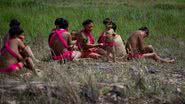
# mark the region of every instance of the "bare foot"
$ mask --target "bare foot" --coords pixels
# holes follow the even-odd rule
[[[32,72],[28,71],[30,72],[26,72],[25,74],[19,75],[23,78],[30,78],[32,76]]]
[[[170,63],[174,64],[175,63],[175,59],[172,59],[167,62]]]

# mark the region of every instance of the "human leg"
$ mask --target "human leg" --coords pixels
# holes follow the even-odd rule
[[[151,53],[155,52],[153,46],[152,45],[148,45],[144,47],[144,53]]]
[[[3,69],[0,70],[1,73],[10,73],[18,71],[22,69],[23,65],[24,64],[20,62],[18,63],[9,65],[7,68]]]
[[[164,59],[160,57],[160,56],[153,52],[154,53],[149,53],[143,54],[143,57],[146,58],[150,58],[158,62],[170,63],[174,63],[176,61],[173,59],[169,60],[171,59]]]
[[[73,50],[72,55],[73,60],[78,60],[82,55],[82,53],[78,51],[74,51]]]
[[[42,70],[38,69],[35,68],[35,63],[34,65],[33,61],[31,57],[26,57],[28,58],[25,58],[24,62],[24,66],[28,69],[34,72],[34,74],[38,75],[39,77],[39,72]],[[27,73],[32,73],[30,71]]]
[[[28,46],[26,46],[25,49],[30,57],[35,61],[37,62],[41,62],[37,59],[36,59],[30,47]]]

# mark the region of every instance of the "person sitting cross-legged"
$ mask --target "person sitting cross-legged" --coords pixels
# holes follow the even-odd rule
[[[55,60],[71,61],[76,60],[81,57],[81,52],[77,51],[73,51],[71,47],[72,42],[72,38],[69,32],[68,31],[68,21],[66,19],[62,18],[57,18],[55,21],[56,28],[51,31],[53,32],[49,35],[48,44],[49,42],[49,46],[51,49],[52,59]]]

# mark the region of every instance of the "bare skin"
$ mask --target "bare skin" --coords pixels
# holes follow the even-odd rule
[[[76,41],[76,35],[78,31],[76,30],[75,30],[71,31],[71,33],[72,41]]]
[[[94,48],[97,48],[101,46],[101,45],[96,44],[92,44],[90,43],[90,39],[87,38],[85,34],[82,33],[82,37],[83,39],[87,39],[87,42],[85,44],[83,41],[84,45],[83,43],[84,49]],[[94,24],[92,23],[89,24],[84,27],[85,32],[86,31],[88,31],[92,32]]]
[[[103,45],[101,44],[92,44],[90,43],[90,39],[83,33],[82,32],[79,40],[78,38],[78,41],[80,45],[80,46],[84,46],[79,48],[82,50],[82,54],[83,53],[88,50],[93,50],[94,49],[97,51],[95,52],[88,53],[88,56],[86,57],[95,58],[93,59],[98,59],[102,57],[102,55],[105,55],[105,51],[102,49]],[[91,23],[89,24],[84,27],[84,31],[86,31],[91,32],[93,29],[93,23]]]
[[[126,53],[125,46],[121,37],[119,34],[115,33],[114,39],[115,43],[115,51],[116,57],[125,57],[126,55]],[[112,22],[110,25],[109,23],[105,25],[104,35],[105,37],[105,32],[110,30],[111,28],[112,30]]]
[[[30,54],[29,55],[34,61],[39,62],[41,62],[36,58],[35,57],[35,56],[32,51],[30,47],[26,45],[25,50],[28,50],[26,51]],[[4,44],[8,41],[9,37],[9,36],[10,35],[6,34],[3,39]],[[21,35],[18,36],[19,39],[23,41],[24,41],[25,37],[22,33]]]
[[[9,44],[10,48],[18,55],[18,59],[14,57],[5,49],[3,49],[2,53],[1,51],[0,60],[0,69],[2,70],[6,68],[10,65],[12,64],[19,63],[21,65],[23,65],[29,69],[34,71],[35,73],[34,66],[34,65],[31,58],[30,59],[29,53],[26,49],[25,51],[25,45],[18,37],[14,37],[16,38],[13,38]],[[22,56],[21,52],[25,54],[25,56]],[[19,70],[19,68],[16,69]]]
[[[143,31],[139,30],[135,32],[131,34],[131,35],[128,40],[126,45],[126,49],[128,54],[143,53],[142,57],[145,58],[149,58],[154,60],[158,62],[170,63],[174,63],[175,60],[171,59],[173,60],[164,59],[159,56],[154,50],[152,46],[153,45],[146,45],[145,47],[144,42],[144,38],[148,37],[147,36],[147,34]]]
[[[66,49],[61,43],[59,38],[55,38],[53,42],[50,47],[51,47],[52,51],[52,54],[57,56],[61,54],[62,53],[63,53],[67,50],[73,50],[71,49]],[[69,32],[65,32],[61,34],[62,36],[69,46],[73,45],[72,44],[72,38],[70,33]],[[72,58],[73,56],[73,60],[77,60],[81,55],[81,53],[77,51],[73,51]],[[49,37],[49,41],[50,39],[53,34],[52,32]]]

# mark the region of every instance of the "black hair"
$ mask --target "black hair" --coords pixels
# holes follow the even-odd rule
[[[110,18],[106,18],[103,20],[103,24],[106,25],[108,23],[112,23],[112,20]]]
[[[20,35],[24,32],[22,28],[18,26],[13,26],[15,27],[11,27],[9,30],[9,36],[11,37],[15,37]]]
[[[83,21],[82,25],[85,26],[91,23],[92,23],[94,22],[90,19],[85,19],[87,20]]]
[[[12,19],[9,24],[9,26],[10,28],[16,26],[20,26],[20,22],[16,19]]]
[[[138,28],[140,29],[138,30],[145,31],[146,34],[149,35],[149,29],[146,27],[140,27],[142,28]]]
[[[67,29],[69,24],[67,20],[63,18],[57,18],[55,21],[55,25],[59,27],[60,28]]]
[[[115,33],[117,28],[117,27],[116,23],[112,22],[112,28],[114,31]]]

